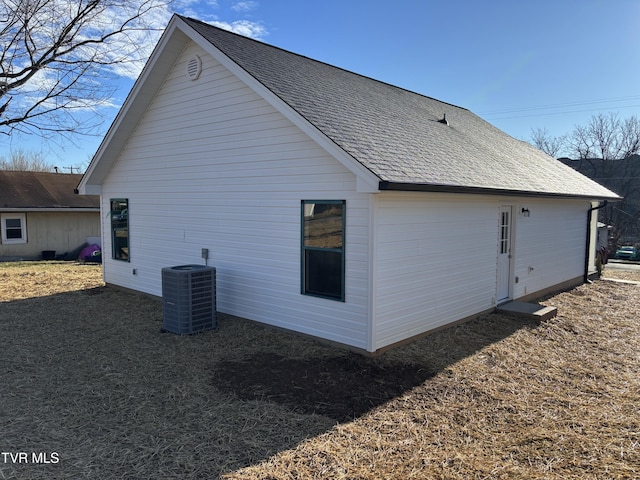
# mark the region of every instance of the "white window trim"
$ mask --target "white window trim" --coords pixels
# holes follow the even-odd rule
[[[2,241],[3,244],[27,244],[26,214],[22,213],[8,213],[6,214],[0,214],[1,231]],[[21,238],[7,238],[6,220],[10,219],[19,219],[21,226]]]

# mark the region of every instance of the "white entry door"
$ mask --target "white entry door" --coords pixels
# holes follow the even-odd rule
[[[510,299],[511,297],[511,261],[512,257],[511,253],[512,247],[511,243],[512,231],[512,206],[501,206],[500,211],[499,231],[498,240],[498,256],[497,279],[497,302],[500,303]]]

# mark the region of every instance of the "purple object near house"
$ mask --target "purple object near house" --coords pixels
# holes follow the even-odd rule
[[[88,246],[81,250],[79,257],[80,261],[95,261],[95,257],[101,254],[101,248],[98,244],[93,244]]]

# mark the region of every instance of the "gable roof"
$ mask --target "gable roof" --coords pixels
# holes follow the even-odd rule
[[[98,184],[105,167],[100,165],[102,156],[109,158],[106,163],[115,161],[108,147],[113,137],[116,149],[122,148],[117,137],[129,131],[139,112],[132,115],[126,128],[127,112],[137,103],[144,105],[157,89],[158,75],[172,65],[185,41],[191,39],[246,80],[275,106],[301,126],[308,126],[341,152],[356,174],[374,179],[375,189],[418,190],[576,197],[596,199],[615,199],[619,196],[526,143],[512,138],[468,110],[220,29],[194,19],[174,15],[148,65],[103,143],[80,186],[82,193],[89,192],[88,185]],[[447,122],[439,122],[445,115]],[[148,83],[151,88],[141,88]]]
[[[63,209],[67,210],[78,209],[99,211],[99,196],[90,196],[78,195],[73,192],[82,177],[80,174],[64,174],[41,172],[9,171],[0,171],[0,211],[33,210],[58,210]]]

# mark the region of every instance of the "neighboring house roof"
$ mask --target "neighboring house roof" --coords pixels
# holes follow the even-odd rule
[[[640,155],[636,154],[632,154],[624,158],[616,159],[591,158],[575,159],[564,157],[558,159],[559,161],[591,179],[607,187],[624,195],[626,203],[634,203],[640,206]]]
[[[10,171],[0,171],[0,210],[62,210],[81,209],[99,211],[99,197],[94,195],[85,196],[73,193],[83,175],[78,174],[64,174],[40,172]]]
[[[121,113],[123,117],[149,103],[163,76],[181,51],[179,47],[190,38],[220,61],[248,79],[253,79],[273,95],[272,104],[281,102],[296,113],[299,123],[307,122],[376,179],[376,189],[445,191],[579,197],[598,199],[617,199],[616,194],[526,143],[512,138],[468,110],[348,71],[245,37],[218,28],[194,19],[175,15]],[[88,192],[86,185],[98,183],[108,167],[97,165],[104,156],[107,164],[116,160],[107,150],[112,141],[114,150],[121,148],[130,129],[143,112],[137,111],[130,120],[117,119],[89,168],[88,175],[97,177],[80,182],[81,191]]]

